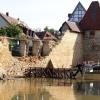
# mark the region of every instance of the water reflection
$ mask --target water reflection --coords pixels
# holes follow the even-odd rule
[[[70,84],[71,84],[69,80],[69,82],[62,81],[64,80],[58,81],[60,80],[56,80],[48,79],[50,80],[44,79],[45,80],[37,79],[30,79],[32,80],[28,79],[24,80],[25,79],[18,79],[20,80],[15,80],[1,81],[0,84],[0,91],[1,89],[0,96],[0,100],[61,100],[62,97],[64,99],[62,100],[66,100],[66,96],[67,98],[68,96],[69,91],[71,95],[69,95],[69,98],[73,98],[74,95],[72,95],[73,89],[71,89]],[[74,99],[69,99],[72,100],[76,100]],[[65,85],[67,86],[64,86]]]
[[[100,81],[92,81],[84,82],[80,81],[82,82],[76,82],[74,85],[74,87],[75,93],[79,94],[88,95],[100,95]]]
[[[96,100],[100,100],[100,82],[98,81],[83,81],[79,82],[75,81],[74,82],[70,81],[59,80],[45,79],[44,80],[40,79],[19,79],[15,80],[1,81],[0,82],[0,100],[89,100],[87,99]]]

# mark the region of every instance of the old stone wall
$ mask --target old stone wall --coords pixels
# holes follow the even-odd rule
[[[19,50],[20,52],[20,56],[26,56],[27,54],[27,45],[25,40],[21,40],[20,43],[20,50]]]
[[[41,52],[42,41],[38,40],[34,40],[33,42],[32,51],[32,55],[35,56],[39,56]]]
[[[42,67],[47,65],[48,62],[51,58],[52,64],[53,62],[54,67],[57,67],[55,68],[60,67],[60,68],[63,67],[69,67],[67,68],[72,67],[69,65],[77,65],[75,64],[79,63],[83,61],[83,44],[82,39],[83,41],[82,36],[82,34],[80,33],[76,33],[68,31],[67,31],[62,38],[62,39],[59,44],[54,47],[56,48],[53,48],[48,57],[44,58],[46,59],[41,62],[37,64],[40,66],[42,66]]]
[[[43,43],[42,52],[42,56],[48,56],[51,51],[56,44],[57,42],[53,40],[44,40]]]
[[[97,62],[100,61],[100,31],[94,30],[96,31],[92,31],[95,32],[91,34],[91,31],[89,31],[85,32],[83,42],[84,40],[83,44],[84,42],[84,60],[87,61],[93,61]]]
[[[8,66],[13,64],[13,60],[14,60],[12,56],[10,51],[9,50],[9,42],[7,38],[8,37],[0,37],[0,67],[3,67]]]
[[[43,41],[43,45],[42,52],[42,56],[46,56],[49,55],[50,51],[51,51],[49,45],[49,41],[47,40],[48,41]]]

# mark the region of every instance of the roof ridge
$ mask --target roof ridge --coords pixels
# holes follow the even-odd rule
[[[88,9],[83,18],[80,22],[79,24],[81,28],[83,31],[90,30],[100,30],[100,5],[98,1],[92,1],[89,7],[88,8]]]
[[[29,28],[29,26],[24,22],[25,21],[19,20],[11,16],[7,16],[6,14],[0,12],[0,15],[10,24],[20,24],[21,26],[21,24],[26,27]]]

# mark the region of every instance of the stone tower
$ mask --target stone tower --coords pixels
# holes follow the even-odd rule
[[[79,24],[80,27],[83,33],[83,37],[84,37],[83,39],[84,43],[83,41],[84,51],[84,60],[87,61],[96,61],[96,62],[100,61],[100,6],[98,1],[93,1],[90,5],[85,15]]]

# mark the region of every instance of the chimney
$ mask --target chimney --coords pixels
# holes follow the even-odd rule
[[[19,18],[17,18],[18,22],[19,25],[21,23]]]
[[[17,18],[18,21],[21,21],[19,20],[21,19]]]
[[[6,12],[6,16],[9,16],[9,12]]]

